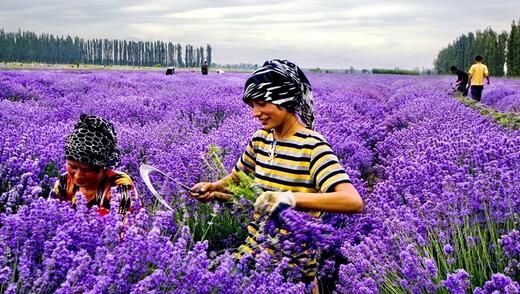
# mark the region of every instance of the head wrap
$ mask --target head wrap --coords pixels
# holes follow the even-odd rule
[[[264,63],[262,67],[258,69],[250,76],[246,82],[243,97],[244,103],[250,103],[254,100],[263,100],[286,108],[297,113],[307,128],[313,129],[314,125],[313,102],[312,90],[309,81],[299,67],[290,61],[277,59],[273,59]]]
[[[72,133],[67,138],[65,146],[65,158],[69,160],[73,160],[78,162],[95,166],[106,167],[111,167],[115,166],[119,163],[120,153],[117,146],[117,140],[115,131],[112,123],[98,116],[82,114],[79,121],[76,124]]]

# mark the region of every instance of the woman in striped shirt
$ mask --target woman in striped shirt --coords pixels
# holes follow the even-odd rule
[[[289,61],[276,59],[267,62],[250,76],[245,85],[243,101],[250,106],[254,117],[262,124],[262,129],[256,131],[234,169],[229,175],[219,181],[198,183],[193,188],[201,193],[193,196],[202,202],[210,201],[222,194],[214,193],[225,191],[229,182],[238,180],[238,172],[242,171],[254,176],[256,185],[266,191],[257,198],[255,205],[256,216],[263,214],[270,214],[282,203],[298,210],[321,212],[358,213],[362,211],[363,201],[326,140],[317,132],[313,130],[314,122],[311,87],[309,82],[299,67]],[[239,251],[248,254],[252,253],[252,248],[257,244],[255,239],[258,228],[254,223],[247,227],[250,235]],[[315,273],[315,266],[305,275],[313,277]]]

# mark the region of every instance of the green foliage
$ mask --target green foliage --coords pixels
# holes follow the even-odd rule
[[[225,167],[222,162],[222,159],[225,155],[225,151],[221,148],[213,144],[209,144],[207,153],[201,157],[205,164],[209,174],[209,178],[216,180],[225,177],[228,173]]]
[[[227,189],[234,197],[232,201],[238,203],[242,198],[252,204],[255,202],[257,196],[263,192],[260,188],[255,185],[254,178],[243,172],[238,172],[238,182],[233,182],[231,181],[227,183]],[[228,174],[222,162],[222,159],[225,154],[223,150],[214,144],[210,144],[208,148],[208,154],[202,157],[211,174],[217,179],[223,178]]]
[[[205,58],[211,61],[212,47],[208,44],[206,48],[202,47],[195,48],[191,45],[186,45],[186,58],[182,60],[182,46],[171,42],[157,41],[146,42],[140,41],[115,40],[103,39],[89,39],[85,40],[76,36],[56,36],[46,33],[38,35],[31,31],[6,32],[0,28],[0,61],[11,62],[34,62],[56,64],[76,64],[79,68],[79,63],[105,65],[121,65],[157,67],[174,66],[181,67],[200,66]]]
[[[206,60],[209,66],[211,67],[213,63],[211,62],[213,62],[212,57],[212,48],[210,44],[207,44],[206,49]]]
[[[238,172],[239,180],[237,184],[232,182],[228,184],[228,189],[233,195],[239,199],[244,199],[253,204],[258,196],[263,192],[260,188],[256,186],[254,182],[254,178],[250,177],[250,176],[243,172]]]
[[[197,205],[185,205],[180,199],[184,199],[179,195],[174,195],[172,202],[170,206],[177,208],[176,214],[171,214],[180,229],[184,224],[189,227],[192,235],[193,242],[207,240],[210,250],[217,251],[238,247],[243,241],[247,234],[246,226],[252,219],[253,204],[260,190],[254,187],[254,179],[243,173],[239,173],[239,181],[228,184],[228,190],[233,196],[231,200],[224,203],[215,201],[208,203],[197,202]],[[227,171],[222,163],[222,159],[226,153],[216,145],[209,145],[207,153],[202,156],[207,168],[207,178],[213,182],[227,175]],[[152,214],[156,212],[161,205],[155,202],[152,206],[147,208]]]
[[[501,235],[511,231],[515,226],[515,220],[509,219],[503,223],[498,223],[491,219],[487,212],[485,222],[479,222],[475,219],[471,220],[465,217],[462,225],[457,225],[453,223],[449,231],[449,239],[453,244],[454,252],[452,257],[443,252],[444,243],[438,233],[430,230],[429,234],[430,238],[430,243],[426,246],[420,248],[421,255],[432,259],[436,261],[438,272],[437,282],[439,282],[457,269],[464,269],[470,274],[472,289],[478,286],[482,286],[484,282],[490,279],[493,273],[503,272],[507,264],[507,258],[503,252],[499,241]],[[441,291],[441,293],[449,293],[446,291]]]
[[[499,124],[507,128],[516,129],[520,129],[520,117],[518,114],[511,112],[500,112],[492,108],[486,106],[472,99],[463,96],[459,94],[454,97],[465,105],[469,107],[478,111],[482,115],[489,117]]]
[[[243,173],[239,173],[239,181],[235,183],[233,182],[228,183],[227,190],[233,194],[233,199],[219,206],[215,210],[215,204],[211,204],[199,203],[197,211],[192,217],[188,217],[187,225],[190,227],[195,241],[208,240],[210,247],[216,250],[237,247],[245,238],[247,234],[244,226],[251,221],[252,213],[252,205],[256,198],[258,191],[254,187],[254,179]],[[222,149],[215,145],[211,144],[206,155],[202,157],[214,181],[227,175],[227,172],[221,160],[225,154]],[[243,199],[247,201],[240,201]]]
[[[247,232],[245,227],[252,219],[253,204],[259,192],[254,186],[254,179],[243,173],[239,173],[239,181],[235,183],[229,183],[227,189],[233,194],[233,199],[226,203],[216,205],[219,209],[215,209],[215,204],[199,203],[195,218],[188,217],[187,225],[190,227],[194,241],[208,240],[210,248],[214,250],[222,250],[225,248],[235,248],[239,246],[247,236]],[[243,199],[247,201],[240,201]]]
[[[510,77],[520,77],[520,19],[518,23],[516,23],[513,21],[511,26],[511,30],[507,44],[507,70],[508,68],[507,75]]]
[[[57,165],[54,161],[49,161],[45,166],[42,172],[39,176],[38,176],[41,180],[45,174],[49,176],[50,177],[55,177],[55,178],[59,176],[59,169]]]
[[[6,100],[8,100],[12,102],[23,102],[23,97],[19,95],[16,94],[11,96],[6,97]]]
[[[508,264],[508,257],[504,254],[500,242],[500,237],[518,227],[518,215],[514,215],[510,218],[500,223],[491,217],[489,211],[485,208],[483,218],[465,216],[462,221],[458,220],[450,220],[450,227],[441,230],[432,228],[428,229],[429,242],[423,246],[416,244],[418,256],[434,260],[437,268],[437,275],[432,279],[433,283],[439,287],[436,293],[449,294],[448,290],[442,286],[441,282],[447,278],[448,274],[452,273],[459,269],[463,269],[470,275],[471,289],[482,286],[494,273],[503,272]],[[399,272],[393,272],[386,275],[386,279],[382,286],[382,293],[408,293],[398,282],[405,277]],[[447,244],[453,247],[453,253],[445,252],[444,248]],[[408,236],[400,236],[404,240],[409,240]]]
[[[188,211],[185,209],[180,210],[176,215],[176,223],[187,225],[190,229],[194,242],[207,240],[210,250],[218,251],[227,248],[235,248],[239,246],[247,236],[247,231],[245,227],[251,220],[251,218],[247,211],[251,211],[250,207],[246,210],[240,207],[236,207],[233,203],[226,204],[206,203],[198,203],[196,211]]]
[[[45,166],[41,173],[37,176],[41,181],[44,177],[46,175],[50,178],[55,178],[59,177],[59,169],[57,165],[54,161],[49,161]],[[50,192],[52,187],[48,184],[44,184],[43,186],[42,184],[42,191],[40,194],[41,196],[46,197],[48,196]]]
[[[474,62],[474,58],[478,53],[484,57],[484,63],[487,64],[491,76],[505,76],[504,67],[506,60],[506,47],[509,48],[508,36],[507,32],[497,33],[490,28],[483,31],[478,30],[474,33],[463,34],[450,44],[439,52],[434,62],[435,69],[441,74],[451,74],[450,67],[453,65],[462,70],[467,71]]]

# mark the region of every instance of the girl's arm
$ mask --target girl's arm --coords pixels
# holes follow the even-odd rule
[[[295,206],[296,209],[321,211],[325,212],[346,213],[361,213],[363,210],[364,203],[355,187],[349,183],[341,183],[335,186],[334,192],[324,193],[311,193],[295,192],[293,193],[296,201]]]

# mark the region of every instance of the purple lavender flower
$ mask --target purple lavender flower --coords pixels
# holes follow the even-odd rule
[[[465,294],[467,289],[469,289],[471,285],[470,281],[470,277],[468,273],[463,269],[456,269],[454,273],[449,273],[446,279],[441,282],[442,286],[443,286],[452,294]]]
[[[471,236],[467,236],[466,238],[466,242],[468,246],[472,247],[475,246],[476,242],[475,238],[474,238]]]
[[[446,244],[443,248],[443,250],[444,254],[448,255],[452,255],[454,254],[454,250],[452,246],[450,244]]]
[[[520,293],[520,287],[519,283],[514,281],[509,277],[501,273],[496,273],[498,274],[493,274],[491,280],[486,282],[482,288],[478,287],[475,289],[474,294],[485,294],[506,293],[511,293],[515,294]]]
[[[0,271],[0,285],[5,284],[11,279],[12,271],[10,267],[4,266]]]
[[[153,196],[147,192],[139,178],[139,163],[147,162],[169,172],[181,181],[190,184],[204,180],[214,180],[216,175],[200,158],[212,143],[222,148],[224,167],[230,171],[258,125],[240,99],[247,73],[202,78],[183,72],[168,80],[158,72],[81,72],[39,71],[37,75],[32,72],[0,71],[0,277],[0,284],[7,293],[33,292],[37,289],[65,293],[76,287],[82,292],[99,293],[118,290],[124,292],[177,292],[181,289],[196,293],[308,292],[307,286],[284,279],[287,270],[260,259],[257,268],[247,270],[239,262],[236,266],[230,252],[208,258],[211,245],[194,242],[189,231],[171,214],[151,214],[144,208],[130,215],[124,224],[119,216],[110,214],[103,218],[80,205],[75,212],[65,203],[42,201],[39,197],[48,195],[57,176],[63,171],[63,140],[81,112],[100,114],[115,123],[122,153],[120,169],[134,177],[144,207],[155,211]],[[310,74],[309,78],[313,84],[317,122],[316,129],[326,137],[366,202],[365,212],[360,215],[339,215],[327,213],[322,220],[307,227],[307,219],[287,217],[294,228],[283,244],[288,251],[307,245],[333,252],[337,280],[335,286],[337,293],[381,293],[380,286],[390,274],[403,275],[402,286],[411,292],[436,292],[431,280],[437,272],[432,261],[422,257],[416,248],[430,245],[429,232],[437,233],[441,244],[455,244],[448,229],[466,219],[486,220],[486,212],[499,226],[512,218],[520,206],[520,177],[518,172],[520,131],[503,128],[451,98],[441,86],[447,77],[357,76]],[[496,79],[497,90],[485,89],[483,102],[496,109],[515,111],[520,82]],[[156,180],[157,186],[167,201],[171,201],[175,210],[184,209],[191,214],[197,213],[197,203],[172,183]],[[516,256],[517,232],[501,237],[501,246],[513,267]],[[330,256],[317,261],[332,270]],[[448,253],[450,262],[455,262],[453,248]],[[239,244],[230,242],[229,251]]]
[[[512,258],[519,255],[520,253],[520,232],[514,229],[511,231],[506,235],[501,236],[500,241],[500,243],[505,254],[510,258]]]
[[[437,272],[438,272],[436,264],[434,260],[427,258],[426,257],[423,261],[426,271],[430,277],[434,278],[437,276]]]

